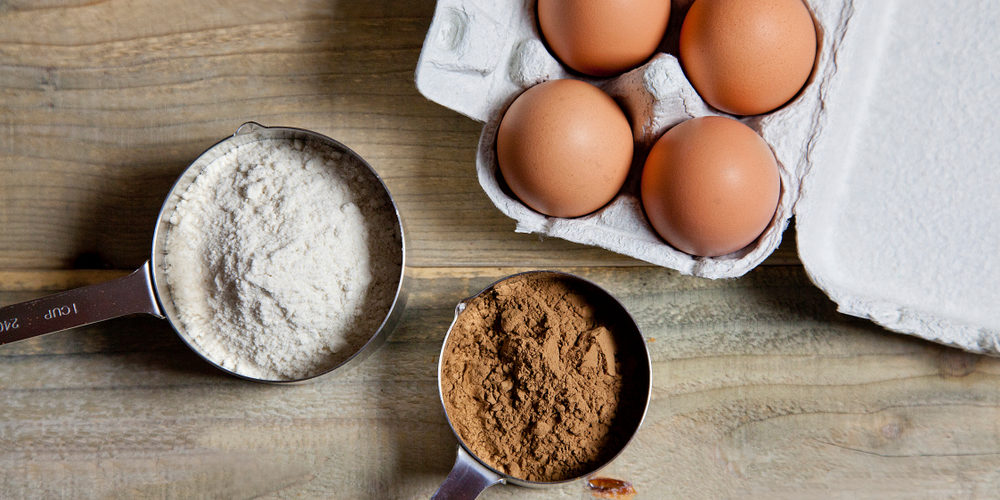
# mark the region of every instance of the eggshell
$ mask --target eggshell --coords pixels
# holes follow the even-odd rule
[[[558,59],[576,71],[593,76],[607,76],[619,74],[638,65],[648,59],[657,49],[667,27],[671,6],[669,1],[661,0],[538,0],[537,7],[538,20],[543,37]]]
[[[749,127],[729,118],[709,116],[686,121],[666,132],[656,143],[647,157],[641,178],[641,195],[646,214],[654,228],[668,243],[689,254],[704,256],[720,256],[740,250],[755,240],[773,218],[779,197],[779,176],[774,157],[766,143]]]
[[[691,7],[684,20],[680,35],[680,56],[686,75],[703,98],[716,109],[738,115],[754,115],[768,112],[786,103],[803,87],[812,70],[817,46],[816,33],[811,15],[801,0],[697,0]]]
[[[633,154],[632,135],[628,120],[613,99],[596,87],[582,81],[565,79],[546,82],[528,89],[513,102],[501,122],[497,137],[497,158],[504,180],[513,193],[528,206],[541,213],[558,217],[576,217],[595,211],[609,202],[617,193],[626,179]]]

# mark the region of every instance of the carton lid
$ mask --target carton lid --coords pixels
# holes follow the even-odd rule
[[[994,28],[1000,19],[1000,3],[984,1],[966,2],[854,2],[851,28],[837,54],[840,69],[823,90],[827,119],[816,134],[795,210],[799,255],[812,280],[838,304],[840,312],[871,319],[885,327],[976,352],[1000,353],[1000,142],[998,77],[1000,73],[1000,33]]]

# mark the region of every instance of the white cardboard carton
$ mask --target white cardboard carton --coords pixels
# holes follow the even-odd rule
[[[536,28],[533,0],[489,2],[439,0],[417,67],[416,86],[429,99],[485,123],[477,155],[477,173],[483,189],[501,211],[515,220],[517,232],[534,232],[601,247],[688,274],[711,278],[737,277],[751,270],[775,250],[791,216],[796,215],[800,256],[811,278],[848,314],[869,318],[885,327],[976,352],[1000,353],[1000,163],[998,127],[1000,63],[995,54],[1000,48],[1000,3],[982,0],[956,5],[932,0],[859,2],[851,0],[806,0],[817,26],[819,51],[811,81],[794,101],[767,115],[742,119],[766,140],[777,157],[783,187],[776,216],[760,238],[745,250],[718,258],[693,257],[674,249],[657,236],[645,219],[638,196],[639,171],[647,150],[666,129],[689,118],[720,113],[707,106],[688,82],[675,56],[663,53],[628,73],[609,79],[587,79],[615,97],[629,115],[637,141],[636,161],[625,187],[611,203],[592,215],[571,219],[548,218],[524,206],[503,187],[495,159],[495,133],[505,108],[526,88],[549,79],[580,77],[567,72],[545,47]],[[675,0],[672,15],[684,12],[690,0]]]

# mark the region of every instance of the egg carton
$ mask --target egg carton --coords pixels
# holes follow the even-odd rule
[[[754,243],[735,253],[719,257],[695,257],[675,249],[658,236],[645,217],[639,196],[642,161],[652,144],[667,129],[690,118],[711,115],[727,116],[707,106],[686,78],[676,57],[662,52],[643,65],[617,77],[604,79],[584,78],[569,72],[547,49],[537,29],[534,1],[477,2],[470,0],[440,0],[418,63],[416,81],[418,89],[428,98],[485,124],[477,153],[477,170],[480,184],[493,203],[516,222],[516,232],[536,233],[600,247],[688,274],[710,278],[729,278],[743,275],[765,259],[779,244],[792,212],[798,190],[798,172],[802,167],[804,149],[816,110],[821,108],[816,85],[810,85],[791,103],[768,115],[743,120],[771,143],[778,164],[782,187],[777,211],[771,223]],[[538,83],[559,78],[578,78],[600,87],[622,105],[631,122],[637,147],[629,177],[618,195],[602,209],[585,216],[567,219],[545,216],[522,204],[505,186],[497,164],[495,146],[497,130],[505,110],[521,92]],[[817,12],[820,33],[841,25],[841,12]],[[829,66],[830,40],[821,36],[817,72]],[[687,5],[673,5],[672,16],[686,9]]]
[[[688,118],[723,114],[709,107],[688,82],[676,56],[662,52],[643,65],[614,78],[590,79],[568,71],[548,52],[537,29],[534,0],[487,2],[439,0],[417,65],[416,85],[424,97],[484,123],[476,163],[479,183],[497,208],[516,221],[515,231],[547,235],[607,249],[687,274],[709,278],[737,278],[755,267],[777,248],[791,216],[796,215],[800,257],[812,280],[839,304],[841,312],[868,318],[888,328],[977,352],[1000,353],[1000,269],[994,257],[1000,245],[1000,169],[994,167],[1000,148],[993,138],[998,127],[992,115],[974,112],[975,97],[996,105],[998,97],[987,95],[1000,64],[982,56],[1000,49],[1000,36],[990,27],[1000,19],[1000,5],[984,1],[957,11],[932,0],[919,0],[897,9],[898,1],[806,0],[817,27],[818,54],[813,73],[803,90],[790,103],[768,114],[740,119],[761,135],[775,154],[782,182],[776,215],[760,237],[742,251],[719,257],[695,257],[676,250],[659,237],[646,220],[639,197],[640,171],[647,151],[664,131]],[[617,100],[629,116],[636,141],[635,160],[625,186],[607,206],[590,215],[569,219],[548,217],[526,207],[506,188],[497,165],[495,147],[497,128],[506,108],[522,92],[536,83],[559,78],[576,78],[595,84]],[[946,150],[962,165],[942,173]],[[674,0],[672,18],[685,12],[691,0]],[[970,66],[974,77],[957,82],[945,67],[967,74]],[[940,196],[946,187],[961,187],[953,196]],[[944,134],[937,120],[954,126]],[[932,200],[933,213],[923,205]],[[990,257],[969,260],[965,255]],[[916,169],[923,177],[907,175]]]

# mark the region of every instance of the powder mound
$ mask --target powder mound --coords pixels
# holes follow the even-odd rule
[[[500,283],[471,301],[457,319],[446,345],[441,381],[446,411],[459,437],[474,454],[499,471],[528,481],[549,482],[575,478],[594,470],[621,450],[641,416],[643,388],[637,377],[637,364],[628,346],[622,345],[619,322],[601,316],[601,307],[575,283],[559,275],[522,275]]]
[[[234,373],[267,380],[292,380],[315,375],[337,365],[359,349],[378,327],[391,306],[401,268],[400,235],[391,202],[366,167],[351,156],[317,143],[281,139],[257,141],[237,147],[210,163],[181,195],[165,240],[164,266],[170,293],[184,335],[209,359]]]

